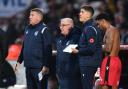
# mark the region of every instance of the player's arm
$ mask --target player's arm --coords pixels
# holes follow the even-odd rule
[[[50,60],[52,56],[52,40],[50,30],[46,28],[44,31],[44,33],[42,35],[43,40],[44,52],[44,59],[42,60],[43,64],[42,72],[45,74],[48,74],[49,72]]]
[[[110,54],[110,56],[114,56],[118,54],[120,47],[119,49],[120,45],[120,38],[119,31],[116,31],[113,38],[114,38],[112,48]]]
[[[114,31],[109,31],[110,36],[109,34],[108,36],[110,37],[105,41],[107,41],[105,45],[105,51],[111,53],[111,52],[113,48],[114,39],[115,33]]]
[[[77,52],[81,55],[93,55],[95,52],[97,48],[96,47],[96,32],[92,29],[94,28],[88,28],[86,32],[86,35],[84,35],[86,40],[85,39],[86,43],[85,41],[86,44],[84,44],[84,47],[79,48],[79,52]]]

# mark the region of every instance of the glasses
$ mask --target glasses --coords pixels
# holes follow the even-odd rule
[[[70,25],[71,24],[61,24],[58,26],[63,27]]]

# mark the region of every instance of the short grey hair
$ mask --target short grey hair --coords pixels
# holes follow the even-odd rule
[[[69,18],[63,18],[59,21],[64,21],[62,20],[69,22],[73,27],[74,25],[73,19]]]
[[[43,9],[38,8],[34,8],[30,10],[30,12],[34,11],[40,14],[43,19],[44,12]]]

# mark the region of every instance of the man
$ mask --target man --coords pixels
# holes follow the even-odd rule
[[[21,52],[21,53],[17,62],[16,69],[16,71],[18,67],[24,60],[24,65],[26,68],[26,75],[27,85],[27,89],[46,89],[46,87],[42,87],[46,85],[41,83],[45,81],[43,80],[47,80],[47,75],[49,71],[49,62],[52,54],[51,39],[51,35],[46,25],[42,23],[43,17],[43,13],[40,9],[36,8],[35,8],[30,11],[29,21],[29,25],[25,28],[24,41],[23,46]],[[43,77],[41,80],[41,76],[39,77],[38,75],[40,71],[40,74],[42,70]]]
[[[120,47],[120,37],[119,30],[115,27],[112,25],[111,24],[110,16],[108,14],[104,13],[101,14],[96,17],[96,20],[100,28],[105,31],[104,40],[103,38],[104,45],[104,49],[106,56],[103,60],[101,65],[100,78],[100,84],[102,85],[102,89],[110,89],[111,86],[112,88],[113,89],[118,89],[119,82],[121,73],[121,62],[118,56],[119,51]]]
[[[0,28],[0,87],[3,88],[8,88],[6,87],[15,85],[16,81],[16,77],[12,67],[11,66],[6,60],[6,58],[8,54],[8,50],[7,37],[5,36],[7,36],[5,31],[4,30]],[[6,80],[6,82],[4,81],[2,80]]]
[[[62,51],[69,45],[72,44],[78,44],[79,38],[81,33],[79,29],[78,28],[74,26],[73,20],[70,18],[64,18],[62,19],[61,19],[60,23],[60,27],[61,33],[59,37],[58,37],[56,42],[57,52],[56,66],[57,76],[60,87],[60,89],[82,89],[81,86],[80,77],[80,73],[78,63],[78,56],[75,54],[70,53]]]
[[[83,89],[92,89],[93,87],[94,77],[95,71],[96,73],[97,68],[100,64],[102,52],[102,47],[101,43],[102,39],[101,38],[101,34],[100,30],[96,27],[92,19],[92,17],[94,13],[93,7],[89,6],[83,5],[85,6],[82,6],[80,10],[79,17],[80,23],[81,21],[84,25],[81,37],[80,37],[78,49],[72,49],[73,51],[73,53],[78,53],[79,55],[79,62],[81,73],[82,82],[83,86]]]

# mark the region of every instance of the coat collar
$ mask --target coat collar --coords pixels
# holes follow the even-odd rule
[[[87,21],[84,23],[84,26],[87,26],[92,25],[93,21],[93,19],[91,19]]]

